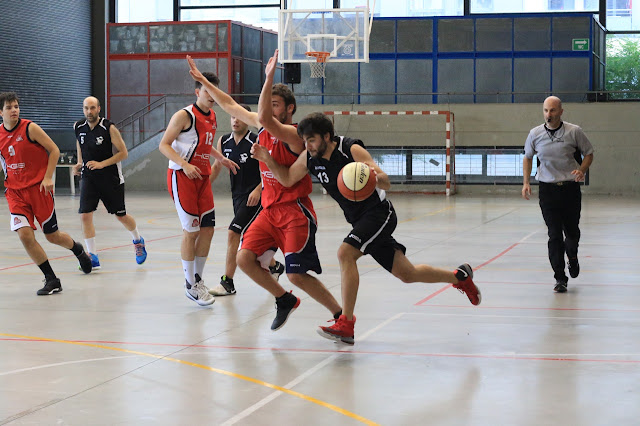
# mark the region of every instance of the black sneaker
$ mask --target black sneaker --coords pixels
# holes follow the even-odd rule
[[[274,266],[269,266],[269,269],[270,273],[276,281],[278,281],[280,276],[285,272],[285,266],[281,263],[277,261],[276,262]]]
[[[567,288],[568,286],[567,282],[560,281],[558,280],[554,288],[554,291],[558,293],[562,293],[567,292]]]
[[[79,260],[80,269],[86,274],[90,273],[92,270],[92,260],[87,253],[83,250],[81,254],[77,256],[78,262]]]
[[[301,300],[290,292],[289,292],[276,299],[276,307],[277,311],[276,316],[272,323],[271,328],[272,331],[276,331],[285,325],[288,319],[288,318],[299,305]]]
[[[579,263],[577,257],[573,259],[569,259],[568,264],[568,270],[571,278],[575,278],[579,276],[580,268]]]
[[[47,279],[43,280],[45,283],[43,287],[37,291],[37,295],[52,295],[50,294],[61,292],[62,288],[61,283],[59,278],[54,278],[52,279]]]
[[[229,278],[225,275],[223,275],[220,280],[220,284],[215,287],[209,289],[209,293],[214,296],[224,296],[236,294],[236,290],[234,284],[233,279]]]

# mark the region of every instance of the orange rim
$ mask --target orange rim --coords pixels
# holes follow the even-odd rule
[[[310,57],[314,57],[316,58],[316,62],[321,63],[325,63],[330,55],[330,52],[324,52],[320,51],[316,52],[315,51],[313,52],[305,52],[306,56]]]

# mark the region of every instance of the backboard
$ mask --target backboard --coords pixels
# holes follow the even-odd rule
[[[305,52],[330,52],[329,61],[334,62],[369,62],[369,39],[371,22],[369,4],[368,0],[363,0],[363,6],[349,9],[285,9],[283,4],[279,14],[279,28],[278,35],[279,63],[288,63],[315,62],[315,58],[307,56]]]

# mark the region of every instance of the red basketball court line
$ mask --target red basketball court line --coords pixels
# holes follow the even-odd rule
[[[616,309],[594,308],[565,308],[543,307],[524,307],[520,306],[516,307],[512,306],[480,306],[458,305],[439,305],[429,304],[420,306],[427,307],[461,308],[488,309],[528,310],[541,310],[564,311],[582,311],[605,312],[640,312],[640,309]]]
[[[475,271],[487,265],[505,254],[521,243],[515,243],[496,256],[476,267],[474,270]],[[425,302],[433,298],[444,291],[452,286],[452,284],[447,284],[447,285],[426,297],[415,304],[415,306],[420,306]]]
[[[145,240],[145,243],[180,237],[184,234],[179,234],[170,236],[152,239]],[[22,264],[1,268],[0,267],[0,271],[12,269],[31,265],[35,265],[33,261],[28,263]],[[125,244],[121,245],[108,247],[96,250],[100,252],[120,248],[131,246],[133,244]],[[56,260],[68,258],[72,257],[74,255],[66,255],[52,258],[48,258],[48,260]],[[337,207],[337,203],[336,205],[325,206],[318,208],[313,207],[315,211],[329,208],[333,208]],[[227,229],[227,226],[220,226],[213,229],[220,230]]]
[[[176,238],[182,236],[182,234],[178,234],[180,235],[175,235],[153,239],[145,240],[145,243],[158,241],[167,239]],[[34,265],[34,262],[28,263],[1,268],[0,267],[0,271],[12,269],[30,265]],[[125,244],[123,245],[108,247],[97,250],[99,252],[120,248],[127,247],[134,244]],[[75,256],[72,254],[68,255],[50,258],[47,260],[55,260],[69,258]]]
[[[337,350],[291,348],[259,347],[226,346],[222,345],[197,345],[162,343],[128,342],[113,341],[69,340],[69,342],[96,344],[109,344],[132,345],[198,348],[245,350],[279,352],[319,353],[342,354],[377,355],[408,356],[430,357],[453,358],[468,358],[485,359],[551,361],[578,362],[611,363],[640,364],[640,360],[628,360],[584,358],[561,356],[554,357],[550,356],[505,355],[465,354],[432,353],[381,351]],[[0,341],[9,341],[32,342],[55,343],[47,340],[33,339],[9,338],[0,338]],[[602,354],[605,356],[611,354]]]
[[[489,284],[495,284],[499,285],[503,284],[514,285],[537,285],[550,286],[554,283],[546,282],[525,282],[503,281],[490,281],[482,280],[482,285]],[[575,285],[577,287],[635,287],[640,288],[640,284],[631,284],[609,283],[600,284],[594,283],[580,283]]]

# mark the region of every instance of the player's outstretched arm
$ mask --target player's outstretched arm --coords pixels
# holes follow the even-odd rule
[[[40,191],[45,191],[49,192],[53,191],[54,184],[53,181],[53,176],[59,158],[60,152],[58,147],[55,143],[44,131],[40,126],[33,122],[29,124],[28,131],[29,138],[44,147],[49,154],[47,167],[44,178],[40,185]]]
[[[253,144],[251,150],[252,157],[265,163],[276,179],[285,187],[290,187],[294,185],[304,177],[307,173],[307,154],[306,150],[301,153],[293,164],[289,167],[284,166],[276,162],[265,147],[258,144]]]
[[[173,115],[162,138],[159,145],[159,149],[162,154],[170,160],[179,165],[190,180],[196,178],[201,179],[200,171],[198,167],[191,164],[180,156],[171,146],[183,129],[187,129],[191,125],[191,120],[188,114],[185,110],[180,110]]]
[[[351,153],[355,161],[360,162],[366,163],[369,167],[373,169],[376,175],[377,184],[375,185],[379,188],[383,190],[388,190],[391,186],[390,181],[388,175],[384,172],[380,168],[375,162],[368,151],[360,145],[353,144],[351,148]]]
[[[227,113],[233,117],[236,117],[240,120],[254,127],[261,127],[258,118],[258,114],[254,112],[248,111],[237,103],[233,98],[210,82],[204,77],[195,64],[194,60],[188,55],[186,55],[189,64],[190,70],[189,72],[194,80],[200,82],[205,89],[212,97],[217,104]]]
[[[272,90],[275,71],[277,64],[278,50],[276,49],[273,57],[270,58],[265,70],[265,82],[262,88],[259,100],[258,109],[259,124],[263,127],[272,135],[278,139],[287,143],[292,151],[298,154],[305,149],[304,142],[298,135],[295,127],[288,124],[283,124],[273,116],[272,99]]]

